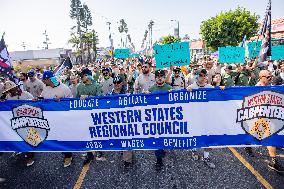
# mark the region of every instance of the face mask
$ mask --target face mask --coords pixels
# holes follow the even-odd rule
[[[59,85],[59,81],[55,78],[57,77],[51,77],[50,79],[53,84],[55,87]]]

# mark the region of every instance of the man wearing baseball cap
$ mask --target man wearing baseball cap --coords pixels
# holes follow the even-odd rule
[[[154,85],[149,88],[149,91],[150,93],[164,91],[169,91],[173,88],[171,86],[166,83],[166,75],[164,70],[156,70],[155,73],[155,81],[156,81]],[[155,150],[156,162],[156,170],[159,171],[162,169],[163,165],[163,159],[165,156],[165,151],[162,149],[158,149],[160,150]]]
[[[196,73],[197,74],[197,78],[195,82],[191,85],[187,87],[188,92],[189,91],[192,91],[192,89],[205,88],[213,88],[213,86],[209,84],[208,83],[208,77],[207,70],[202,68],[200,69],[198,69]],[[215,164],[212,162],[211,161],[209,157],[209,154],[211,150],[210,148],[204,148],[204,151],[203,160],[206,165],[211,168],[215,168]],[[198,155],[196,153],[196,149],[193,149],[192,152],[192,157],[194,160],[198,160]]]
[[[67,86],[60,82],[58,80],[54,75],[52,71],[48,70],[46,71],[44,71],[43,76],[42,78],[44,83],[46,86],[42,92],[41,95],[44,99],[54,99],[58,100],[61,98],[72,98],[73,96],[71,91]],[[72,161],[72,153],[70,152],[64,152],[64,167],[67,167],[71,165]]]
[[[101,96],[103,92],[102,89],[102,87],[93,79],[91,70],[90,70],[87,68],[86,68],[82,70],[80,74],[81,80],[82,82],[78,85],[77,90],[76,98],[80,98],[82,100],[86,99],[88,97],[97,96]],[[94,156],[92,152],[88,152],[86,158],[83,165],[88,164],[94,159]],[[96,159],[99,160],[103,160],[105,159],[102,152],[97,152],[97,156]]]
[[[102,71],[102,76],[100,80],[99,81],[102,87],[103,95],[107,95],[108,94],[112,91],[113,87],[113,79],[110,75],[110,68],[103,68]]]
[[[126,91],[123,88],[123,79],[120,75],[116,76],[113,80],[113,84],[114,86],[112,90],[109,94],[110,95],[114,95],[125,94]],[[123,163],[125,168],[127,168],[132,165],[133,161],[133,152],[131,151],[123,151]]]
[[[43,90],[44,86],[43,82],[38,79],[37,78],[34,70],[32,70],[27,73],[29,79],[26,84],[27,91],[31,93],[32,94],[34,98],[36,98],[40,96]]]

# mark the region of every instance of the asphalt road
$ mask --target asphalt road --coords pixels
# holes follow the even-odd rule
[[[168,151],[164,160],[164,167],[159,173],[154,169],[155,157],[153,151],[135,151],[134,164],[130,169],[124,169],[122,162],[122,156],[120,152],[105,152],[107,161],[94,161],[88,166],[82,166],[83,160],[80,153],[75,153],[73,162],[71,166],[67,168],[63,168],[63,155],[60,153],[37,153],[35,165],[26,168],[23,154],[15,157],[11,157],[11,153],[5,153],[0,158],[0,177],[7,178],[6,182],[0,184],[0,189],[24,189],[79,188],[85,188],[106,189],[110,188],[123,189],[132,189],[136,188],[143,189],[157,189],[164,188],[168,189],[201,188],[229,188],[238,189],[249,188],[254,189],[270,187],[277,189],[284,189],[284,176],[268,169],[266,161],[268,158],[266,148],[260,148],[254,148],[255,158],[248,157],[245,153],[243,148],[235,148],[240,155],[250,164],[254,171],[247,168],[232,152],[229,148],[215,149],[211,152],[211,159],[216,165],[215,169],[208,168],[201,160],[195,161],[191,159],[191,152],[186,150],[174,150]],[[278,150],[280,163],[284,166],[284,150]],[[261,178],[255,176],[257,171]],[[199,154],[202,155],[202,150],[198,150]],[[264,184],[268,182],[268,186]]]

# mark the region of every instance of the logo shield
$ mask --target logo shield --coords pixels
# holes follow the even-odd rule
[[[13,117],[11,120],[11,126],[25,142],[34,147],[36,147],[46,139],[48,135],[48,133],[50,129],[48,124],[48,120],[44,119],[42,110],[40,108],[31,106],[32,105],[30,105],[25,104],[20,106],[13,108]]]
[[[264,91],[244,98],[244,100],[242,104],[242,108],[237,110],[237,122],[241,123],[242,129],[247,133],[251,135],[258,140],[262,140],[280,132],[284,127],[284,95],[280,93],[271,91]]]

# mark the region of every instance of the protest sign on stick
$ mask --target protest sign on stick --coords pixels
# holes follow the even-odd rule
[[[178,66],[189,65],[190,63],[190,58],[189,43],[187,42],[181,42],[179,43],[174,43],[163,45],[155,45],[154,47],[156,64],[156,68],[160,69],[172,66]]]
[[[219,62],[222,63],[244,63],[245,61],[245,48],[243,47],[220,47],[219,50]]]
[[[129,57],[129,49],[115,49],[115,57],[114,55],[115,58],[124,59]]]

